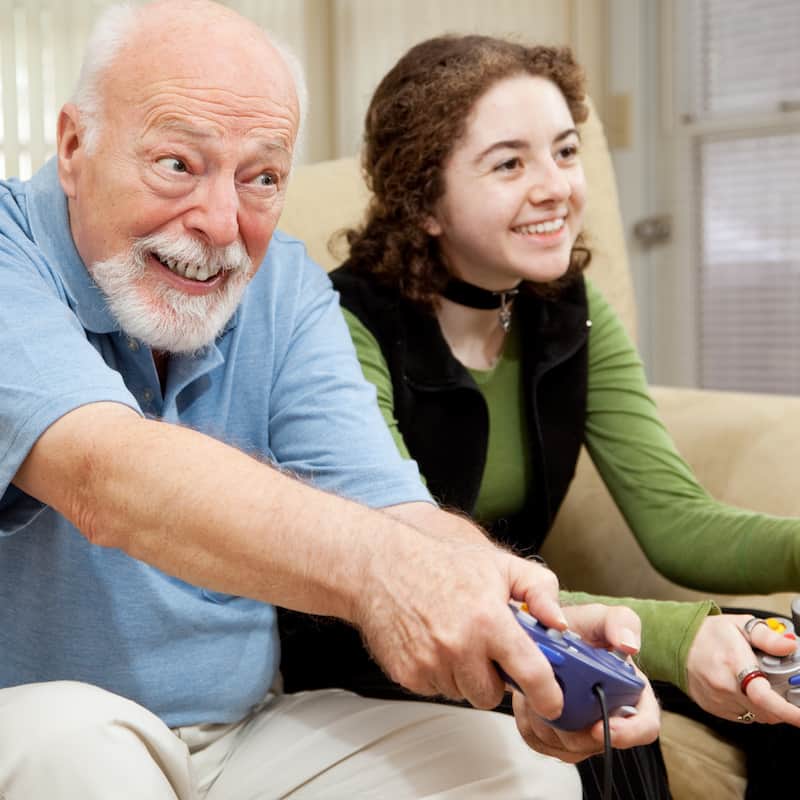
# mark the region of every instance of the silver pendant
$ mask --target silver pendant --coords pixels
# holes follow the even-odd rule
[[[508,333],[511,325],[512,313],[510,300],[518,293],[517,289],[506,292],[500,292],[501,304],[498,312],[498,316],[500,324],[503,329],[504,333]]]

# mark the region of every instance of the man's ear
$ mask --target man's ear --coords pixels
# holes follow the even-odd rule
[[[84,131],[80,123],[80,112],[74,103],[66,103],[59,113],[57,129],[57,151],[59,179],[63,190],[68,198],[74,198],[84,151],[83,141]]]

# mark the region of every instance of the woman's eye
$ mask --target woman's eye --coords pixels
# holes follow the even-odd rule
[[[158,159],[157,163],[165,167],[172,172],[181,173],[186,173],[188,169],[184,161],[174,157],[166,157]]]
[[[561,148],[558,153],[559,157],[563,160],[569,160],[574,158],[578,155],[579,149],[578,144],[571,144]]]
[[[510,171],[516,169],[521,163],[521,159],[517,157],[506,160],[497,165],[495,169],[498,171]]]

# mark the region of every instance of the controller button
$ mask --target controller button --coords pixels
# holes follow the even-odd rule
[[[793,633],[789,632],[784,634],[784,638],[795,640],[797,639],[796,635]]]
[[[769,618],[764,621],[773,630],[779,633],[784,633],[787,629],[786,625],[780,620],[776,618]]]
[[[762,655],[761,660],[762,664],[766,666],[780,666],[781,662],[781,658],[769,655]]]
[[[790,703],[795,706],[800,706],[800,689],[793,688],[786,692],[786,700]]]
[[[539,644],[539,648],[551,664],[558,666],[563,665],[566,659],[562,653],[552,648],[545,644]]]
[[[793,686],[797,686],[800,685],[800,675],[793,675],[788,679],[788,683]]]
[[[566,630],[563,634],[565,637],[574,640],[580,640],[583,638],[578,633],[571,630]]]
[[[550,628],[546,630],[546,635],[551,639],[555,641],[559,641],[559,642],[563,640],[565,634],[558,630],[559,629]]]

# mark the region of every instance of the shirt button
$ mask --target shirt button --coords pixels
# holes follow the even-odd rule
[[[153,398],[153,392],[149,389],[145,389],[142,394],[142,397],[145,402],[150,402]]]
[[[140,346],[138,341],[132,338],[128,338],[127,343],[130,350],[134,352],[138,351]]]

